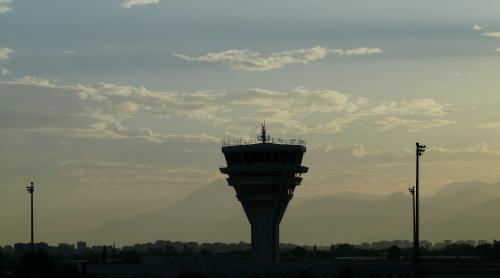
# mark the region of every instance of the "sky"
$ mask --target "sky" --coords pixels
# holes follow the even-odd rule
[[[422,161],[422,193],[428,196],[450,182],[478,180],[488,182],[500,181],[500,78],[500,3],[495,0],[470,1],[460,0],[423,1],[391,0],[310,1],[152,0],[0,0],[0,245],[29,239],[29,201],[25,186],[34,181],[40,240],[53,243],[52,230],[79,231],[96,227],[111,219],[144,214],[164,208],[212,182],[223,178],[218,169],[224,162],[220,149],[220,139],[227,137],[251,138],[257,134],[264,120],[272,137],[301,138],[308,141],[304,164],[311,168],[295,195],[298,200],[350,191],[381,195],[407,190],[414,182],[414,147],[417,140],[429,147]]]

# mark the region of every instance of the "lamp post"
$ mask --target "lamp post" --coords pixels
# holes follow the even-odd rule
[[[411,196],[412,206],[412,229],[413,241],[415,244],[416,240],[416,232],[415,227],[416,229],[415,222],[416,218],[415,217],[415,186],[412,186],[408,188],[408,189]],[[414,274],[416,277],[417,273],[417,263],[416,261],[417,255],[415,247],[413,251],[414,267]]]
[[[34,233],[33,216],[34,218],[33,209],[33,202],[34,186],[34,182],[31,182],[29,186],[26,187],[27,190],[30,195],[31,201],[31,244],[30,242],[31,251],[32,255],[34,252]]]
[[[416,273],[415,274],[418,278],[419,274],[419,255],[420,251],[419,230],[419,222],[420,218],[419,211],[419,180],[420,168],[419,170],[420,164],[420,158],[425,151],[426,145],[421,145],[418,141],[416,144],[416,174],[415,197],[415,237],[414,241],[415,259],[415,269]]]

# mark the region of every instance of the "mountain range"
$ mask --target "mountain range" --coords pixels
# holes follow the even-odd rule
[[[376,196],[351,192],[340,192],[333,195],[305,200],[289,207],[282,221],[280,238],[281,242],[327,245],[333,243],[354,243],[398,239],[411,239],[411,229],[412,217],[410,196],[406,193],[398,192],[385,196]],[[85,235],[90,242],[114,242],[126,244],[159,240],[210,242],[227,242],[250,241],[250,227],[242,208],[235,196],[234,190],[222,181],[216,181],[194,192],[173,205],[150,214],[112,220],[98,227]],[[465,182],[448,184],[431,196],[421,200],[421,239],[433,241],[468,239],[491,239],[500,238],[500,226],[496,221],[500,212],[500,181],[495,183],[473,182]]]

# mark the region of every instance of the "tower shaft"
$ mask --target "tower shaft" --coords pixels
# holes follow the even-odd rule
[[[260,263],[271,262],[276,262],[280,259],[278,258],[279,242],[279,225],[290,200],[293,195],[288,193],[288,191],[283,185],[274,196],[248,196],[248,194],[238,194],[238,198],[241,202],[248,219],[251,225],[251,232],[252,248],[256,262]]]

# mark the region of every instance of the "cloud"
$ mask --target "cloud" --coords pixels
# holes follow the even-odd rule
[[[232,69],[238,70],[255,71],[267,71],[281,68],[286,65],[295,64],[309,64],[316,61],[322,60],[328,55],[334,55],[338,57],[344,56],[367,55],[378,54],[383,51],[378,48],[359,48],[346,50],[338,49],[329,49],[317,46],[313,48],[305,49],[298,49],[271,53],[266,55],[246,49],[227,50],[220,52],[213,52],[200,56],[190,56],[177,53],[173,55],[188,61],[192,61],[216,63],[228,66]]]
[[[0,62],[8,60],[10,58],[10,54],[14,52],[11,49],[7,48],[0,48]],[[0,76],[2,76],[7,75],[11,73],[8,69],[2,68],[0,68]],[[0,10],[1,12],[1,8],[2,0],[0,0]]]
[[[491,118],[483,122],[478,125],[478,128],[489,129],[493,129],[500,128],[500,117],[491,117]]]
[[[369,114],[378,115],[390,115],[388,114],[403,116],[412,116],[425,115],[435,117],[442,117],[447,115],[449,113],[446,111],[446,107],[447,106],[432,99],[425,98],[423,99],[417,99],[398,101],[400,102],[393,101],[383,102],[379,104],[374,105],[373,104],[371,108],[367,109],[365,113]]]
[[[484,36],[492,38],[500,38],[500,32],[482,32],[481,35]]]
[[[368,154],[363,145],[354,145],[352,148],[352,155],[356,157],[362,157],[367,155]]]
[[[0,0],[0,14],[5,14],[3,13],[11,12],[12,10],[11,6],[12,2],[12,0]]]
[[[380,102],[363,97],[356,97],[333,90],[298,88],[288,91],[269,90],[260,88],[237,91],[219,91],[215,90],[187,92],[165,91],[152,91],[143,87],[125,86],[103,83],[91,86],[78,84],[66,85],[57,84],[45,79],[28,76],[17,80],[0,82],[0,129],[5,132],[18,133],[38,133],[73,138],[117,139],[136,138],[158,143],[173,139],[182,138],[193,141],[217,142],[223,134],[243,137],[254,135],[254,127],[264,118],[276,133],[300,135],[305,134],[328,134],[342,132],[354,128],[371,129],[385,131],[394,129],[413,132],[435,127],[444,126],[455,122],[449,119],[448,106],[430,99],[420,99]],[[175,131],[159,132],[155,126],[148,126],[129,123],[149,123],[158,121],[178,127]],[[191,126],[199,126],[203,127],[195,133],[187,130]]]
[[[474,154],[481,154],[486,155],[499,156],[500,154],[500,150],[494,150],[490,149],[488,143],[484,142],[480,142],[480,143],[474,146],[467,147],[459,149],[455,148],[449,148],[438,146],[431,146],[429,150],[430,151],[439,153],[444,154],[453,154],[457,155]]]
[[[10,58],[10,54],[14,52],[11,49],[7,48],[0,48],[0,61],[4,61]]]
[[[380,131],[385,131],[396,128],[401,127],[405,129],[410,132],[418,132],[424,130],[424,129],[440,127],[448,125],[455,123],[456,122],[451,120],[438,118],[425,119],[421,120],[415,119],[408,119],[397,117],[386,117],[375,122],[378,127]]]
[[[382,53],[382,50],[379,48],[369,48],[361,47],[363,48],[359,48],[342,51],[340,56],[348,56],[363,55],[367,55],[378,54]],[[339,50],[330,50],[333,51],[334,53]]]
[[[122,3],[122,7],[127,8],[131,8],[134,6],[141,6],[148,5],[157,4],[161,1],[159,0],[123,0]]]
[[[316,144],[308,145],[308,148],[313,150],[317,150],[323,152],[329,152],[334,151],[335,148],[333,143],[329,141],[325,141]]]
[[[480,35],[485,36],[491,38],[495,38],[500,39],[500,32],[496,31],[489,31],[487,32],[481,32]],[[474,25],[473,28],[473,30],[478,31],[483,31],[484,28],[483,27],[478,25]],[[500,48],[498,48],[493,51],[496,53],[500,53]]]
[[[0,76],[2,76],[7,75],[11,73],[8,69],[2,68],[0,68]]]

